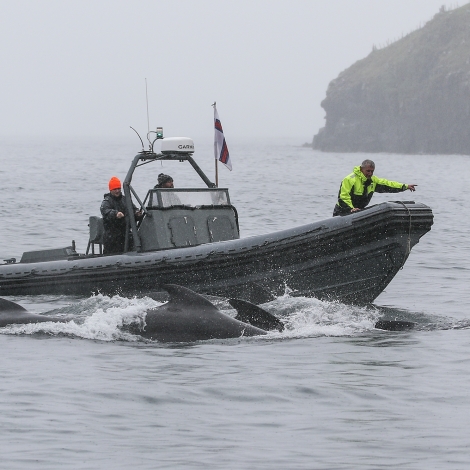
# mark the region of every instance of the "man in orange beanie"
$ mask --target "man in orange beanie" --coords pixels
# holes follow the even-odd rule
[[[121,181],[114,175],[110,180],[108,185],[110,193],[104,195],[104,199],[101,205],[100,209],[103,219],[104,230],[103,243],[104,247],[103,254],[115,254],[124,252],[126,232],[126,212],[127,210],[124,197],[121,190]],[[134,215],[138,221],[144,216],[133,204]],[[129,240],[132,241],[131,235],[129,232]],[[130,249],[133,243],[129,243]]]
[[[109,190],[112,191],[116,189],[121,189],[121,183],[119,179],[115,176],[112,176],[109,182]]]

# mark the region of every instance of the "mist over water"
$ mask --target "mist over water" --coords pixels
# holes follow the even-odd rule
[[[219,169],[219,185],[230,189],[231,200],[239,212],[241,237],[280,230],[331,216],[341,179],[366,157],[375,160],[377,176],[418,185],[417,192],[374,196],[373,203],[389,200],[416,200],[432,207],[436,223],[412,251],[407,263],[373,305],[360,307],[291,296],[288,285],[284,295],[263,306],[286,322],[286,332],[257,337],[183,344],[158,344],[131,333],[127,327],[142,322],[147,309],[161,304],[151,298],[44,296],[7,297],[32,312],[72,318],[64,324],[14,325],[0,329],[1,365],[0,423],[2,428],[0,469],[174,468],[360,468],[455,469],[468,467],[468,361],[470,355],[468,310],[470,273],[469,220],[462,213],[465,179],[470,170],[470,156],[327,154],[300,147],[301,142],[280,139],[276,142],[228,142],[234,170]],[[0,143],[2,158],[0,196],[2,214],[0,259],[19,258],[24,251],[67,246],[75,239],[78,251],[85,252],[88,239],[88,216],[97,214],[111,175],[123,179],[134,155],[140,150],[137,142],[59,141],[24,142],[10,140]],[[136,174],[132,183],[140,195],[155,184],[159,172],[171,174],[177,187],[202,184],[184,164],[165,162]],[[394,333],[374,330],[376,320],[382,317],[417,322],[416,330]],[[195,160],[213,178],[212,143],[196,140]],[[224,313],[236,313],[224,299],[214,301]]]

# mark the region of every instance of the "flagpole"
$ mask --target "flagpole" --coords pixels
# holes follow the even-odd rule
[[[216,187],[218,187],[218,161],[222,162],[231,172],[232,170],[232,166],[228,149],[225,139],[222,126],[220,120],[217,110],[216,105],[216,101],[212,105],[214,109],[214,146],[215,168],[215,173]]]
[[[214,141],[215,164],[215,186],[218,187],[218,161],[216,148],[216,144]],[[211,105],[214,109],[214,121],[215,119],[215,114],[216,106],[216,102],[214,101],[215,102]]]

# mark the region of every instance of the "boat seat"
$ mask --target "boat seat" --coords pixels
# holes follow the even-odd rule
[[[90,250],[90,246],[93,256],[95,253],[95,244],[97,244],[99,248],[99,254],[102,254],[103,248],[103,239],[104,231],[103,218],[95,216],[89,216],[89,240],[86,252],[87,256]]]

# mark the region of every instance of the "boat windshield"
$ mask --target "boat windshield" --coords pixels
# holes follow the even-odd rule
[[[227,189],[211,188],[205,189],[162,189],[164,188],[150,190],[148,196],[148,207],[158,207],[163,208],[177,205],[192,206],[230,205],[230,201]]]

